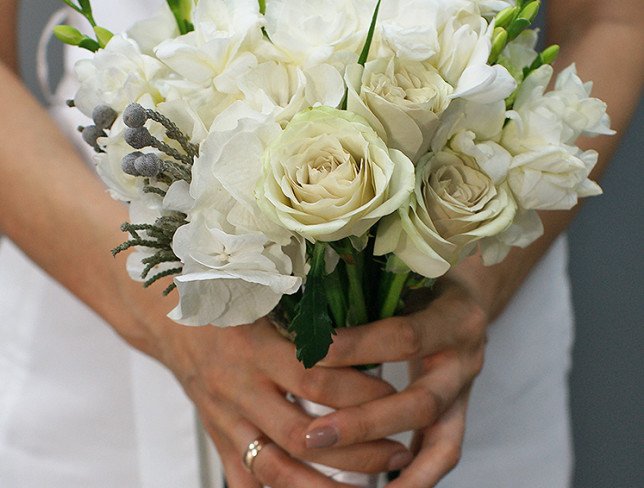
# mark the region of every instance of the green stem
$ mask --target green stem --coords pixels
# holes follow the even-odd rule
[[[364,294],[363,285],[363,272],[364,256],[360,253],[353,253],[354,263],[346,263],[347,276],[349,283],[349,305],[351,309],[351,318],[352,325],[360,325],[368,322],[368,316]]]
[[[389,283],[389,285],[384,297],[379,316],[382,319],[392,317],[395,313],[399,303],[404,287],[409,275],[409,272],[404,272],[402,273],[394,273]]]
[[[346,327],[347,324],[346,319],[347,303],[341,279],[340,280],[341,263],[338,263],[335,270],[330,274],[325,277],[325,283],[327,302],[332,314],[334,321],[334,323],[337,328]]]

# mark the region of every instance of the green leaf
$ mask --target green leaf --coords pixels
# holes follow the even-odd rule
[[[297,306],[297,313],[289,327],[289,332],[295,333],[295,340],[297,359],[303,363],[306,368],[311,368],[319,361],[325,357],[332,342],[332,335],[335,334],[332,321],[328,311],[325,284],[325,243],[317,242],[314,247],[310,270],[308,274],[302,298]]]
[[[259,2],[259,9],[260,13],[264,15],[266,11],[266,0],[258,0]]]
[[[368,58],[370,47],[372,42],[379,11],[381,0],[378,0],[372,18],[366,41],[362,51],[359,58],[358,63],[363,66],[366,62]]]

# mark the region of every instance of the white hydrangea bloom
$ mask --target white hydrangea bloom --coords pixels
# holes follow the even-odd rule
[[[281,130],[277,123],[264,115],[255,113],[255,119],[238,120],[237,124],[227,130],[211,130],[193,167],[193,180],[187,197],[185,185],[173,186],[166,199],[166,204],[177,206],[191,206],[185,209],[190,223],[177,230],[172,247],[184,264],[183,273],[175,279],[180,295],[180,303],[170,315],[176,321],[189,325],[202,325],[210,323],[220,326],[229,326],[252,322],[265,315],[275,307],[283,295],[293,293],[300,288],[304,271],[304,245],[289,232],[263,217],[255,201],[254,188],[261,169],[261,155],[268,140]]]

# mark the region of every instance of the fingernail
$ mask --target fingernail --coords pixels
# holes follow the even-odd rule
[[[412,454],[408,451],[402,451],[404,452],[399,452],[393,455],[389,461],[388,467],[388,471],[394,471],[399,470],[405,467],[410,464],[413,459]]]
[[[334,445],[338,440],[339,436],[336,428],[330,426],[326,426],[310,430],[305,436],[307,448],[325,448]]]

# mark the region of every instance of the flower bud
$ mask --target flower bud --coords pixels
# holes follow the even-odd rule
[[[134,161],[134,165],[136,170],[140,176],[149,177],[155,177],[161,172],[162,166],[162,162],[158,156],[149,152],[148,154],[142,154]]]
[[[140,104],[136,103],[132,103],[128,105],[123,113],[123,120],[125,124],[129,127],[134,128],[138,128],[143,127],[148,118],[146,111]]]
[[[495,18],[495,27],[507,27],[513,19],[514,19],[518,12],[518,7],[508,7],[505,9],[500,11]]]
[[[494,30],[493,37],[492,46],[489,58],[491,62],[496,61],[498,57],[506,46],[508,39],[508,33],[504,28],[500,27],[496,27]]]
[[[135,166],[135,162],[139,157],[144,154],[138,151],[137,151],[131,153],[124,156],[121,162],[121,166],[123,171],[127,174],[134,176],[140,176]]]
[[[102,129],[108,129],[112,126],[118,115],[116,111],[107,105],[100,105],[95,107],[92,113],[92,118],[96,126]]]
[[[149,132],[145,127],[134,128],[128,127],[125,131],[125,141],[131,146],[135,149],[141,149],[152,145],[154,139]]]
[[[92,147],[97,148],[98,144],[97,139],[100,137],[105,137],[106,135],[104,131],[100,128],[94,125],[90,125],[83,128],[82,133],[82,137],[85,142]]]
[[[65,25],[59,25],[54,27],[53,32],[56,38],[62,42],[66,44],[77,46],[82,42],[85,36],[77,29],[71,26]]]
[[[559,45],[554,44],[546,48],[540,55],[541,60],[543,64],[551,64],[555,61],[558,56],[560,49]]]
[[[539,10],[541,6],[541,2],[538,0],[536,0],[527,4],[521,11],[518,16],[519,19],[525,19],[532,23],[538,15]]]

